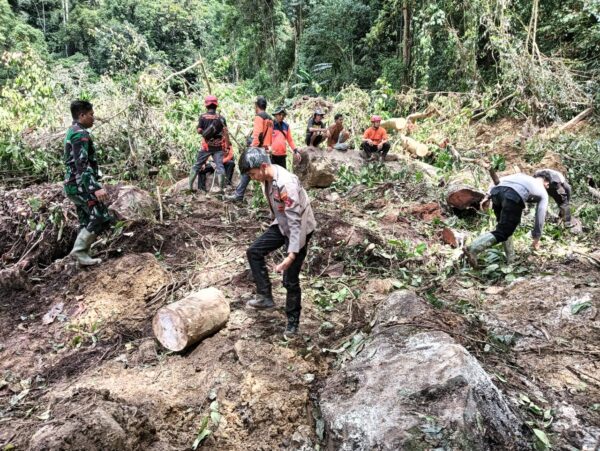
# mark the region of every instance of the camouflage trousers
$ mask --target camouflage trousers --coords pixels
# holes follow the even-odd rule
[[[80,228],[85,228],[92,233],[99,234],[108,228],[115,221],[110,214],[107,207],[101,202],[91,193],[86,193],[78,192],[78,187],[66,185],[65,192],[68,198],[75,204],[80,226]]]

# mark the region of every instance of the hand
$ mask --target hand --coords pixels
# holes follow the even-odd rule
[[[109,197],[107,192],[103,189],[99,189],[94,192],[95,197],[101,202],[105,202],[109,200]]]
[[[328,152],[332,152],[333,151],[333,147],[329,146],[328,145],[327,150]]]
[[[382,149],[383,143],[379,143],[381,144],[377,145],[377,149],[380,150]]]
[[[533,238],[532,249],[534,250],[538,250],[540,247],[540,240],[539,238],[535,238],[534,240]]]
[[[489,197],[485,196],[480,202],[479,206],[481,211],[485,211],[489,209],[490,205],[489,201],[490,201]]]
[[[301,156],[300,152],[296,151],[294,151],[294,159],[296,162],[300,162],[302,160],[302,156]]]
[[[289,268],[292,264],[295,259],[295,255],[291,253],[283,260],[283,262],[276,266],[275,270],[280,273],[283,272]]]

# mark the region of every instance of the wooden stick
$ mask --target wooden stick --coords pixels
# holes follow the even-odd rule
[[[593,107],[590,107],[585,110],[566,123],[559,127],[558,131],[561,132],[565,131],[571,128],[583,120],[590,116],[593,112]]]
[[[600,190],[594,188],[590,186],[587,186],[588,190],[593,197],[600,200]]]
[[[161,195],[159,186],[157,184],[156,188],[157,200],[158,200],[159,208],[159,217],[160,223],[163,223],[163,208]]]
[[[517,95],[516,91],[511,94],[501,99],[496,102],[491,106],[485,110],[471,117],[471,120],[474,120],[484,116],[491,110],[497,107],[506,101],[512,98]]]

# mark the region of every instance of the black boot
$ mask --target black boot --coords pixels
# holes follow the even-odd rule
[[[199,174],[198,172],[198,190],[200,190],[206,193],[207,192],[206,185],[206,172],[205,174],[202,170]]]
[[[249,300],[246,304],[247,307],[258,309],[271,309],[275,307],[275,304],[271,296],[257,294],[253,299]]]
[[[283,335],[285,339],[290,339],[294,338],[298,335],[299,327],[299,313],[291,313],[287,315],[287,325]]]

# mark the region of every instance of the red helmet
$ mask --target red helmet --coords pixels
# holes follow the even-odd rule
[[[371,115],[371,120],[372,124],[374,122],[381,122],[382,120],[381,116],[377,115],[373,115],[372,117]]]
[[[207,95],[204,100],[205,106],[208,106],[212,104],[217,105],[218,105],[218,100],[216,96],[212,95]]]

